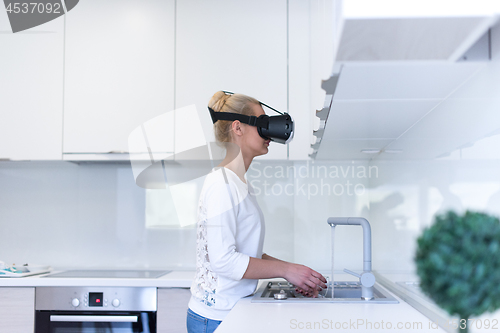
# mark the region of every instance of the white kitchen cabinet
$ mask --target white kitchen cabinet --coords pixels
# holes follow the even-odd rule
[[[35,304],[34,288],[12,288],[2,287],[0,290],[0,332],[32,333],[34,332]]]
[[[36,27],[16,33],[12,32],[6,11],[0,9],[0,47],[1,51],[0,76],[0,159],[25,160],[60,160],[62,151],[63,76],[63,62],[64,16]]]
[[[312,56],[310,70],[311,99],[310,103],[312,112],[309,114],[312,131],[310,133],[310,144],[315,144],[317,140],[316,136],[311,137],[315,131],[321,131],[324,129],[325,121],[320,121],[316,112],[329,107],[333,95],[327,94],[323,87],[323,82],[329,79],[333,75],[338,73],[339,69],[334,68],[334,61],[340,39],[340,34],[343,24],[343,18],[341,10],[342,4],[339,0],[316,0],[310,2],[311,9],[310,44],[310,50]],[[310,154],[314,150],[310,147]]]
[[[80,2],[76,8],[67,15],[65,48],[66,56],[65,76],[64,139],[63,151],[66,157],[76,154],[84,154],[118,152],[128,152],[128,138],[132,131],[153,118],[171,112],[174,107],[174,56],[175,0],[147,0],[138,2],[130,0],[87,0]],[[172,152],[174,141],[174,123],[166,122],[160,130],[162,139],[158,149]]]
[[[332,74],[336,46],[338,42],[338,33],[341,22],[340,4],[338,0],[313,0],[309,1],[297,0],[289,0],[289,30],[288,34],[289,52],[289,96],[290,112],[295,122],[295,132],[294,139],[289,146],[289,160],[308,160],[311,149],[313,130],[318,129],[319,120],[316,116],[316,111],[323,109],[325,98],[325,92],[322,88],[322,81],[328,79]]]
[[[176,109],[194,104],[199,112],[208,114],[207,104],[215,91],[224,90],[249,95],[281,111],[287,111],[287,0],[271,1],[262,0],[252,1],[242,1],[226,0],[217,2],[198,0],[177,1],[176,50]],[[256,159],[287,159],[287,146],[271,142],[269,153]],[[189,135],[189,122],[176,126],[176,142],[189,140],[181,134]],[[205,137],[209,142],[214,140],[210,116],[206,116],[203,125]],[[274,111],[263,108],[268,115],[277,115]]]
[[[305,160],[309,158],[308,156],[310,148],[310,138],[312,134],[311,116],[314,110],[311,106],[310,99],[311,92],[310,72],[312,64],[310,60],[317,56],[309,52],[311,34],[310,1],[296,0],[289,0],[289,31],[288,35],[289,41],[289,91],[290,113],[294,121],[294,138],[289,144],[289,159],[294,160]]]
[[[186,323],[188,304],[191,295],[190,288],[158,288],[157,297],[158,302],[157,317],[157,333],[178,333],[187,332]]]

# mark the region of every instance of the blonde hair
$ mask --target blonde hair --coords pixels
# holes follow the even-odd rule
[[[230,112],[251,116],[255,114],[252,108],[252,104],[260,105],[259,101],[249,96],[242,94],[237,94],[229,95],[221,91],[217,91],[212,97],[209,102],[208,106],[216,112]],[[231,142],[231,125],[233,121],[219,120],[214,125],[214,132],[216,140],[221,143]]]

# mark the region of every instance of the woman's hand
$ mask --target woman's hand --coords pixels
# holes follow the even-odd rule
[[[327,280],[321,274],[314,270],[306,266],[298,264],[289,263],[287,271],[285,275],[285,279],[297,287],[296,291],[305,295],[306,296],[316,297],[319,291],[323,288],[327,288],[326,284]]]
[[[295,288],[295,291],[301,294],[306,297],[310,297],[315,298],[318,296],[319,292],[318,290],[313,290],[313,292],[311,293],[304,290],[300,288]]]

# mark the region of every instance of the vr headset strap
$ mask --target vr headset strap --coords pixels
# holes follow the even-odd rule
[[[217,122],[219,120],[226,120],[231,121],[238,120],[243,123],[258,127],[262,127],[267,129],[269,124],[268,117],[270,117],[265,115],[258,117],[245,115],[241,114],[226,112],[216,112],[208,106],[213,123]]]

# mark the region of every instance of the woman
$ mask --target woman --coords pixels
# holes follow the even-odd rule
[[[279,260],[262,252],[264,237],[264,217],[255,198],[253,190],[247,182],[246,173],[254,157],[267,153],[270,142],[259,135],[256,127],[237,121],[220,121],[215,121],[214,128],[216,141],[226,147],[226,158],[206,177],[201,193],[199,203],[197,233],[197,266],[196,275],[191,287],[191,295],[187,318],[188,333],[203,332],[213,332],[240,298],[253,294],[259,279],[274,278],[284,278],[296,286],[298,291],[307,296],[315,297],[322,288],[326,288],[326,279],[319,273],[306,266]],[[259,102],[254,98],[240,94],[228,95],[219,90],[210,100],[209,107],[216,112],[229,112],[257,116],[265,114]]]

